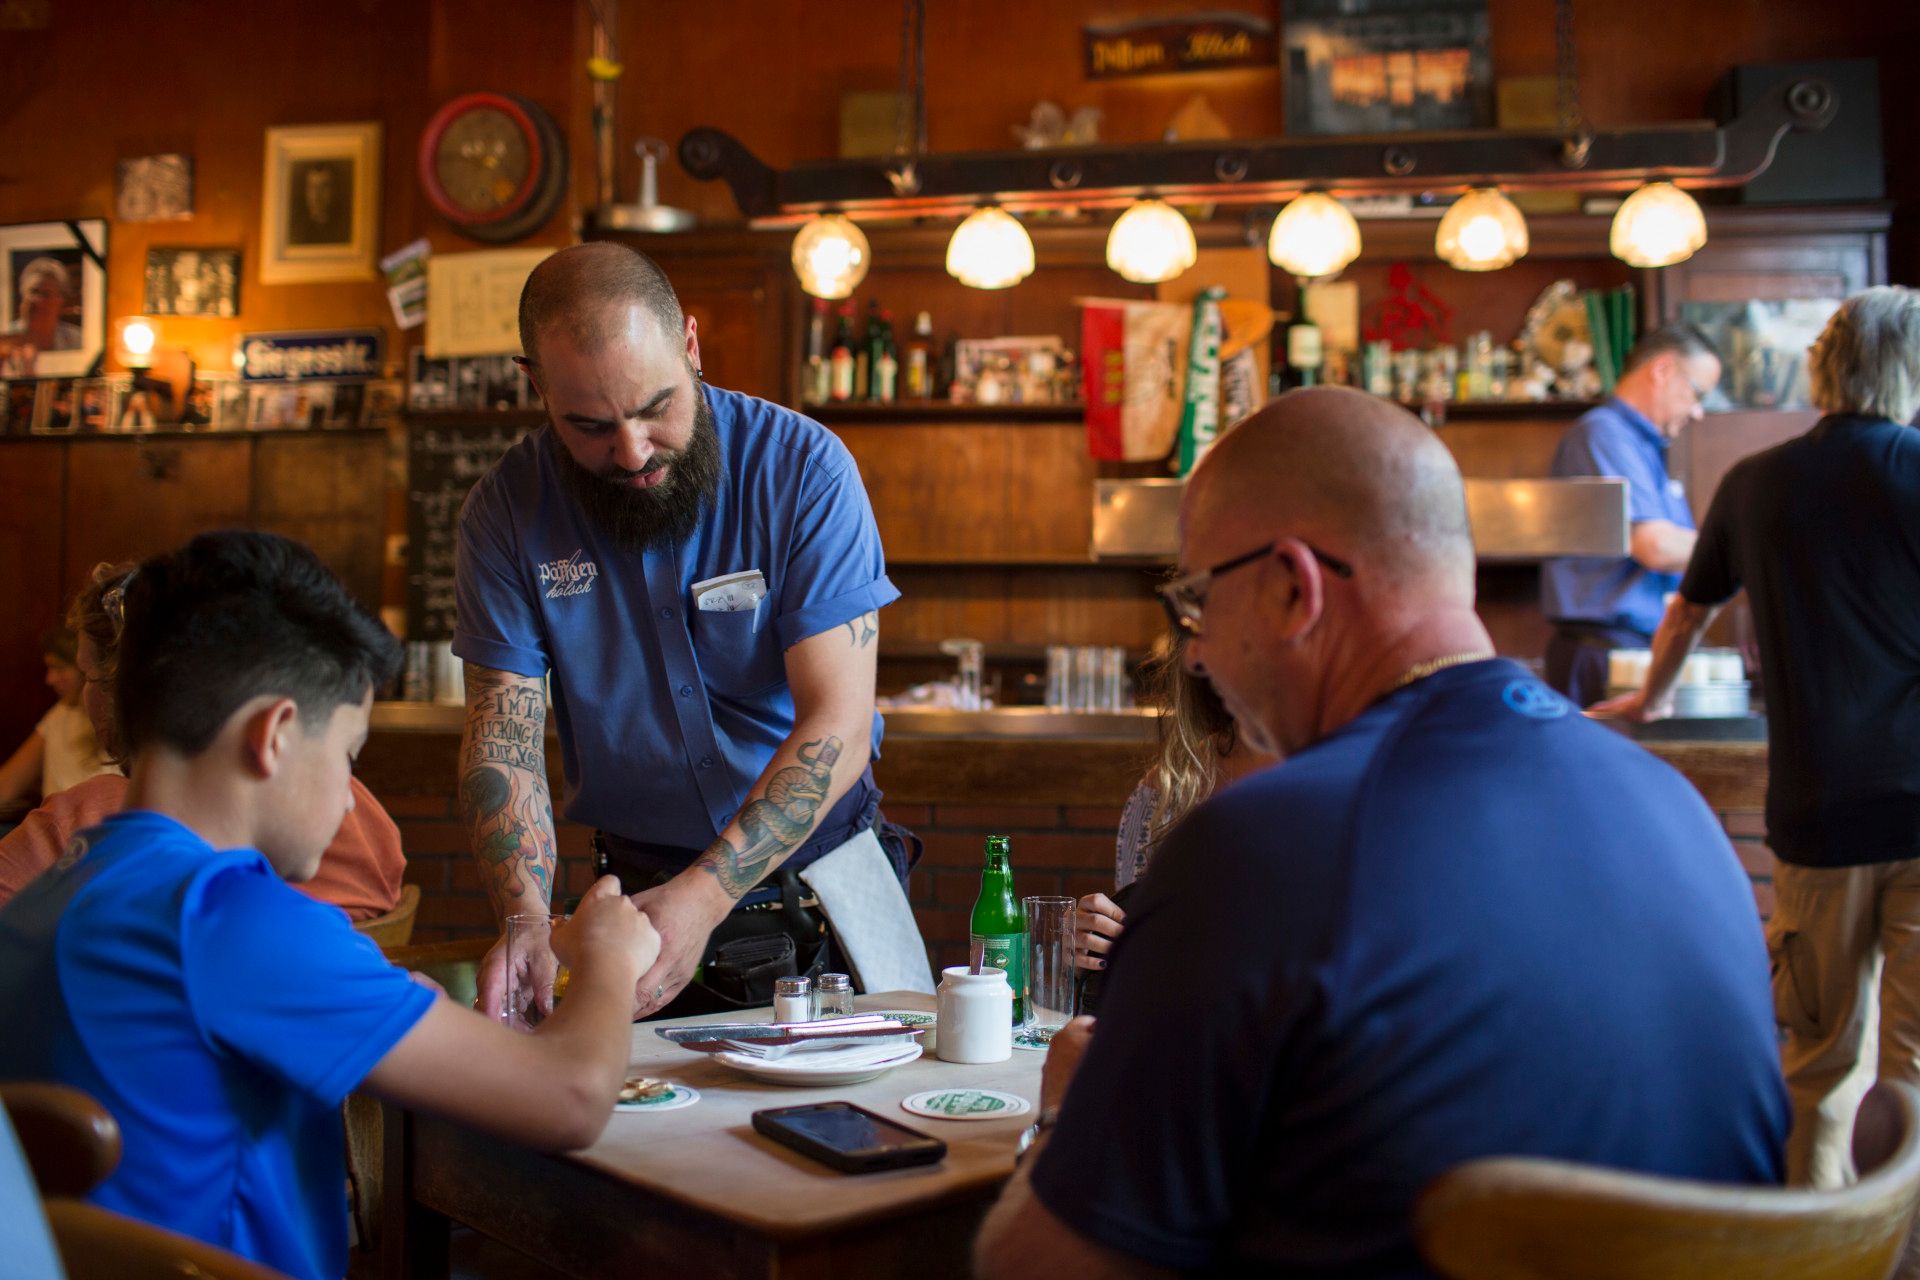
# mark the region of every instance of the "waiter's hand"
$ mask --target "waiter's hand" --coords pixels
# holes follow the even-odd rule
[[[502,1020],[508,985],[508,938],[503,934],[481,961],[477,972],[475,1008],[490,1019]],[[520,989],[533,992],[538,1015],[531,1022],[551,1013],[557,962],[550,949],[541,946],[536,956],[521,956]]]
[[[1640,724],[1664,718],[1671,714],[1672,698],[1671,693],[1658,704],[1649,705],[1643,689],[1598,702],[1587,708],[1586,714],[1593,717],[1620,719],[1629,723]]]
[[[709,935],[734,905],[710,874],[694,868],[663,884],[630,896],[633,903],[652,921],[660,936],[658,958],[636,983],[634,1018],[648,1016],[671,1002],[691,979],[702,958]]]

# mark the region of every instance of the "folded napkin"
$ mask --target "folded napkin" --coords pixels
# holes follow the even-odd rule
[[[768,1052],[765,1042],[746,1042],[736,1046],[729,1046],[727,1051],[759,1060],[782,1060],[788,1064],[809,1070],[842,1070],[878,1064],[901,1056],[912,1043],[911,1037],[902,1036],[891,1042],[871,1042],[839,1047],[809,1045],[801,1050],[785,1052]]]

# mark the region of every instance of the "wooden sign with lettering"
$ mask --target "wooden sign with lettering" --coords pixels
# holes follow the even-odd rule
[[[1275,67],[1277,45],[1272,23],[1246,13],[1210,13],[1174,19],[1144,19],[1112,24],[1090,24],[1083,29],[1087,78],[1106,79],[1206,71],[1245,67]]]

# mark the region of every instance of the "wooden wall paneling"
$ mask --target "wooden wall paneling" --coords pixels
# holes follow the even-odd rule
[[[1688,260],[1649,274],[1657,284],[1657,313],[1664,319],[1680,319],[1685,302],[1739,302],[1755,299],[1841,298],[1885,280],[1885,214],[1872,209],[1844,209],[1817,213],[1758,212],[1738,220],[1724,216],[1710,219],[1710,239],[1705,247]]]
[[[1073,423],[1002,427],[994,429],[1004,451],[1006,483],[1001,507],[978,510],[978,519],[1001,522],[1005,543],[1015,558],[1036,557],[1077,560],[1091,557],[1094,465],[1087,452],[1085,427]]]
[[[1014,636],[1009,619],[1010,578],[1015,571],[1003,566],[931,566],[889,563],[889,576],[903,595],[883,612],[881,622],[882,654],[904,648],[918,653],[944,639],[960,637],[977,639],[988,644],[1002,643]]]
[[[259,527],[302,541],[312,548],[362,602],[372,609],[380,607],[384,545],[386,446],[384,432],[261,437],[257,442],[252,477],[253,522]]]
[[[789,313],[791,297],[785,280],[757,260],[674,256],[669,248],[658,254],[661,267],[667,272],[686,314],[695,320],[705,378],[713,385],[788,404],[791,354],[798,346]],[[628,240],[646,252],[652,247],[643,239]]]
[[[1162,572],[1150,567],[1102,565],[1096,568],[1022,568],[1011,573],[1008,618],[1012,640],[1029,644],[1079,644],[1122,645],[1137,656],[1155,644],[1167,630],[1166,617],[1151,592]]]
[[[63,620],[68,584],[62,572],[63,522],[61,518],[66,443],[52,440],[0,442],[0,598],[7,602],[7,625],[0,629],[0,753],[10,754],[54,701],[44,682],[44,668],[39,652],[39,635]]]
[[[1686,427],[1673,448],[1674,471],[1684,477],[1696,521],[1703,519],[1720,482],[1736,461],[1806,432],[1820,416],[1813,410],[1785,411],[1752,410],[1709,414]]]
[[[99,562],[142,558],[173,547],[204,530],[247,525],[251,519],[251,460],[255,441],[249,438],[207,439],[184,441],[75,440],[71,445],[68,462],[64,581],[77,584]]]

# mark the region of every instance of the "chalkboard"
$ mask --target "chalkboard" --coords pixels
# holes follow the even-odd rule
[[[457,517],[470,488],[541,419],[539,415],[526,413],[408,414],[407,559],[406,620],[408,641],[451,640],[455,624],[455,554]]]

